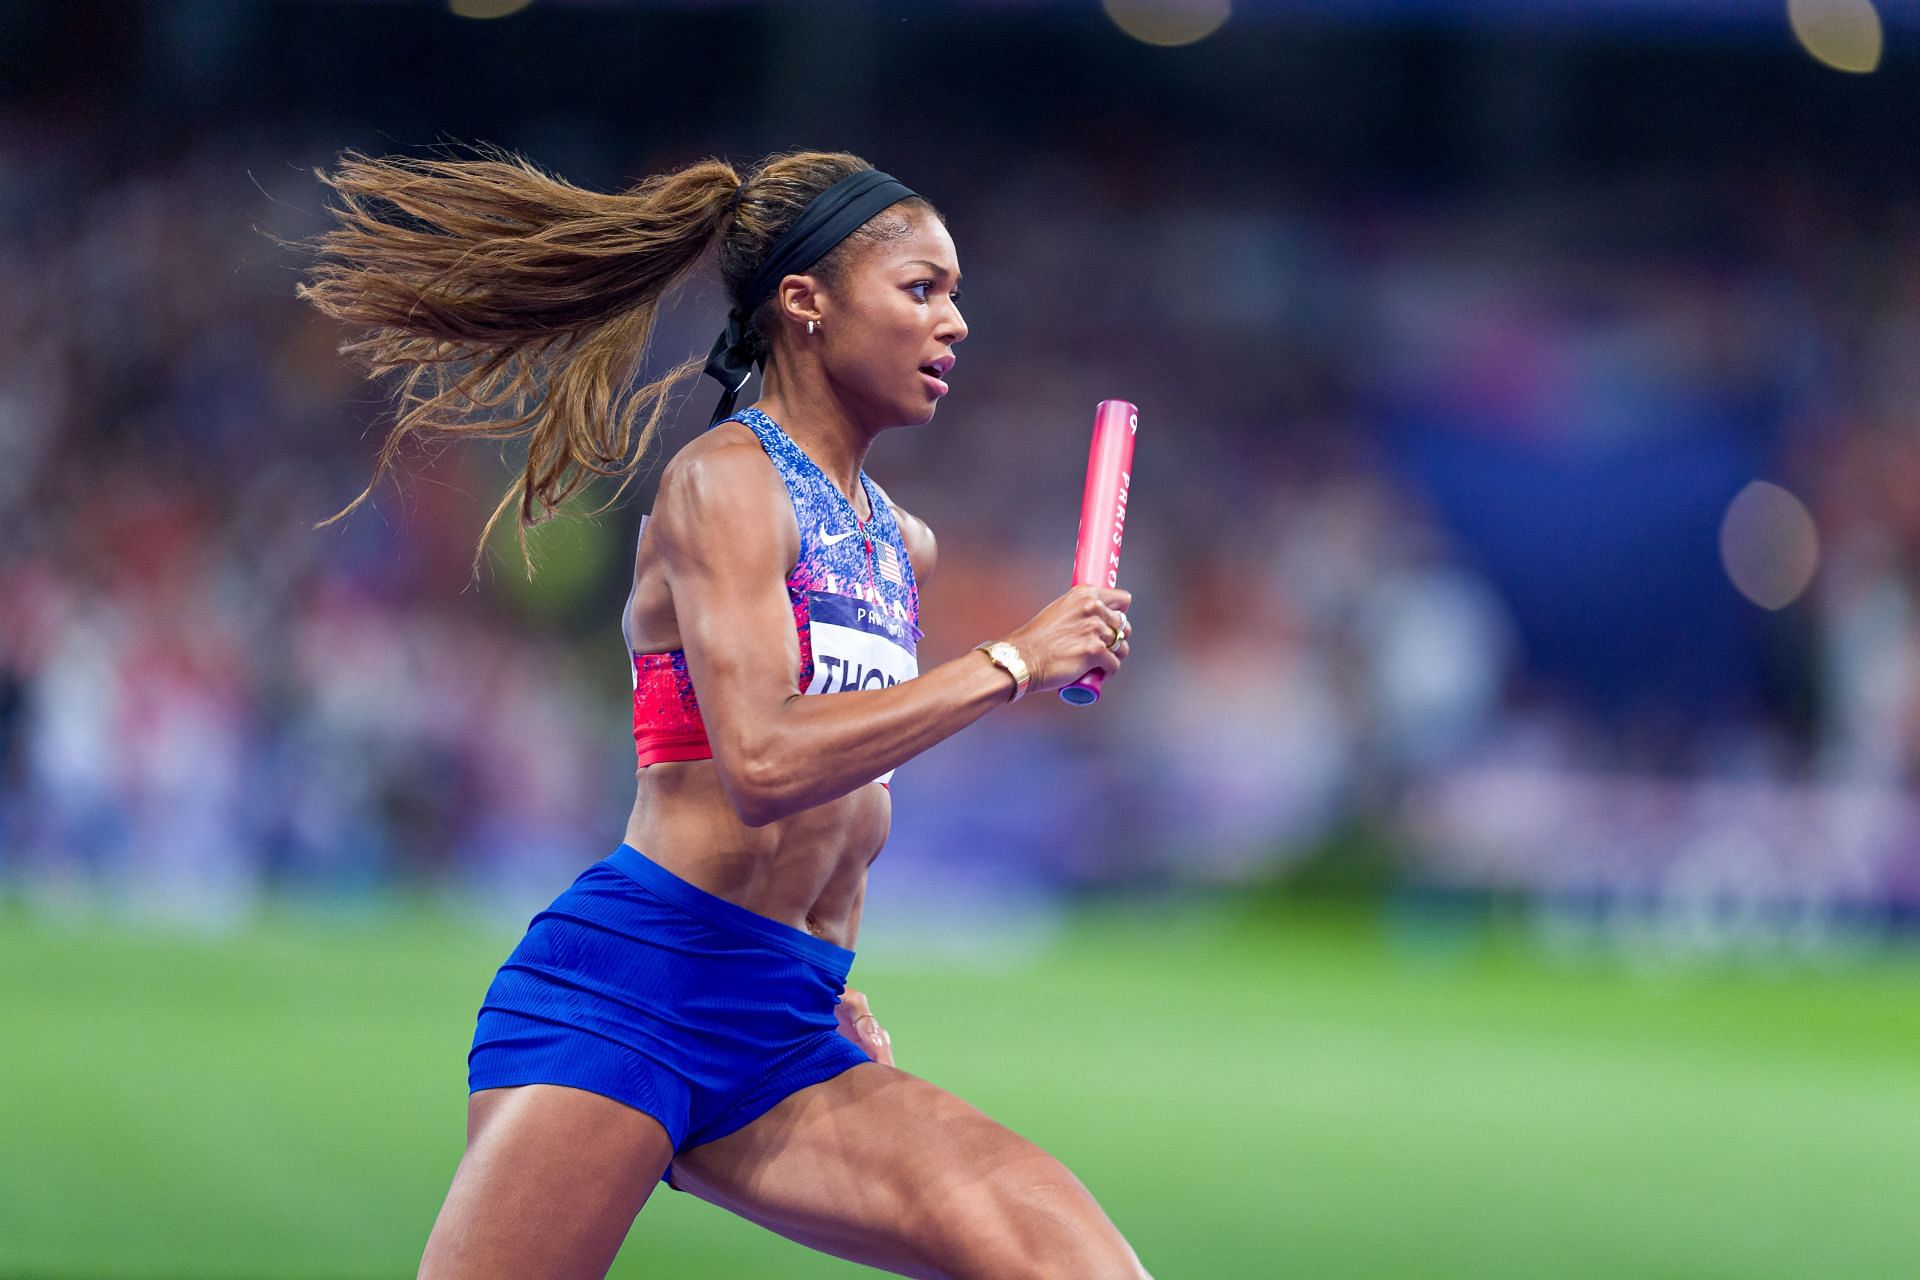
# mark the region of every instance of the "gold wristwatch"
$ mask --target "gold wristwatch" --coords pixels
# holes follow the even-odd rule
[[[1031,679],[1031,671],[1015,646],[1006,640],[995,640],[979,644],[976,648],[985,651],[993,663],[1008,672],[1015,680],[1015,690],[1009,701],[1017,701],[1026,691]]]

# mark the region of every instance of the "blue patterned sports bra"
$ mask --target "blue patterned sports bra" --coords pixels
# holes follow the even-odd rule
[[[766,413],[746,407],[723,421],[739,421],[753,431],[786,484],[799,531],[799,555],[786,583],[799,640],[800,666],[795,683],[804,694],[820,694],[889,686],[917,675],[918,595],[912,567],[893,510],[863,470],[859,477],[871,504],[872,518],[862,523],[852,505],[803,450]],[[647,654],[631,650],[633,668],[634,732],[639,769],[658,762],[711,758],[712,753],[682,649]],[[892,769],[874,780],[889,785]]]

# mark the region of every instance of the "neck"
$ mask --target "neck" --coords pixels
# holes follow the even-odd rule
[[[753,406],[768,415],[797,443],[858,511],[866,506],[859,479],[866,455],[877,433],[858,421],[829,389],[817,364],[786,374],[777,362],[770,359],[763,374],[762,393]]]

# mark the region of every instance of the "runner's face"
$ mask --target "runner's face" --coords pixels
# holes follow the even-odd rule
[[[870,247],[850,271],[846,297],[834,300],[819,337],[825,340],[826,368],[838,391],[854,403],[869,407],[874,420],[891,424],[926,424],[950,386],[953,349],[969,332],[958,306],[960,268],[952,239],[939,219],[923,211],[908,214],[911,235]]]

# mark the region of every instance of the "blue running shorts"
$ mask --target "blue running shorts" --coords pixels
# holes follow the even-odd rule
[[[793,1093],[871,1059],[838,1032],[834,1014],[855,952],[729,902],[682,880],[626,843],[585,871],[529,924],[528,931],[498,971],[483,1000],[468,1061],[470,1091],[536,1082],[571,1086],[611,1097],[655,1117],[668,1132],[675,1152],[722,1137],[748,1124]]]

